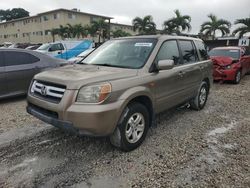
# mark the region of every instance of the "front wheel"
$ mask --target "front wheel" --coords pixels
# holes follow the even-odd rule
[[[200,86],[197,94],[195,98],[190,101],[190,105],[192,109],[197,110],[199,110],[203,109],[207,101],[209,91],[208,84],[204,81],[203,81]]]
[[[236,73],[234,82],[235,84],[239,84],[241,79],[241,72],[239,69]]]
[[[130,151],[135,149],[141,145],[145,138],[148,130],[150,121],[148,109],[143,105],[139,103],[132,103],[125,109],[121,117],[120,122],[112,136],[111,135],[110,140],[111,144],[119,148],[124,151]]]

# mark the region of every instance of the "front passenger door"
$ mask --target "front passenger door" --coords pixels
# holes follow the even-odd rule
[[[155,82],[155,91],[156,105],[156,109],[157,113],[172,107],[183,102],[182,92],[184,87],[183,82],[184,77],[180,74],[182,69],[182,67],[178,68],[181,58],[180,60],[180,55],[178,47],[177,42],[176,40],[168,40],[163,43],[158,53],[154,62],[154,64],[157,64],[159,60],[174,60],[175,66],[173,69],[169,70],[161,70],[157,73],[153,73],[154,78]]]
[[[67,54],[65,53],[64,52],[64,45],[63,47],[62,43],[55,43],[57,44],[53,44],[50,48],[49,51],[53,53],[54,55],[54,57],[65,59],[67,58]]]

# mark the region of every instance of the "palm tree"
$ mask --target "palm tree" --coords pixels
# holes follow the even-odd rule
[[[250,32],[250,16],[249,18],[241,19],[237,19],[235,22],[235,24],[241,24],[244,25],[239,27],[233,31],[233,34],[239,34],[239,38],[240,38],[245,34],[249,32]]]
[[[175,24],[169,21],[165,21],[163,25],[164,29],[163,27],[162,34],[171,34],[175,33],[179,35],[180,33],[180,31],[176,29],[176,28]]]
[[[50,30],[51,35],[53,40],[54,43],[55,41],[55,36],[59,34],[59,29],[58,28],[54,28]]]
[[[103,19],[97,19],[99,20],[95,20],[91,22],[91,30],[96,32],[94,33],[98,35],[98,42],[100,45],[101,37],[104,39],[106,38],[109,31],[109,24]]]
[[[74,39],[76,36],[79,40],[80,36],[83,38],[87,36],[88,34],[88,32],[85,27],[84,27],[80,24],[75,24],[77,25],[73,25],[73,35]]]
[[[118,30],[112,31],[113,38],[114,37],[115,38],[122,37],[131,36],[131,34],[120,29],[116,29]]]
[[[65,27],[67,27],[67,34],[68,38],[74,38],[76,35],[75,31],[74,26],[68,23]]]
[[[221,32],[223,37],[226,34],[230,33],[230,31],[231,23],[229,21],[222,19],[218,19],[215,15],[211,14],[209,14],[208,17],[209,17],[211,21],[204,22],[201,26],[201,28],[200,32],[203,33],[204,33],[205,36],[212,36],[213,39],[215,39],[216,32],[217,30]]]
[[[143,18],[137,17],[133,19],[132,23],[134,30],[134,31],[138,30],[140,35],[144,35],[155,34],[156,32],[156,25],[153,21],[153,17],[150,15],[148,15]]]
[[[189,15],[181,15],[180,11],[178,9],[174,11],[175,15],[176,16],[168,20],[163,23],[164,28],[163,32],[164,31],[168,34],[175,33],[179,34],[184,31],[186,30],[189,31],[191,30],[191,24],[190,26],[191,18]]]
[[[94,37],[96,33],[96,29],[95,26],[91,25],[88,25],[88,24],[84,26],[84,28],[88,34],[90,34],[91,37]]]
[[[58,35],[63,39],[70,37],[69,30],[70,29],[66,26],[60,25],[60,27],[58,29]]]

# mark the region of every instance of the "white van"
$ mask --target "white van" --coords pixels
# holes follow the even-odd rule
[[[66,59],[66,60],[77,56],[84,51],[88,49],[93,47],[93,42],[90,40],[85,39],[87,40],[75,41],[59,41],[51,43],[48,43],[44,44],[37,49],[36,51],[44,53],[50,56],[56,57],[57,58]]]

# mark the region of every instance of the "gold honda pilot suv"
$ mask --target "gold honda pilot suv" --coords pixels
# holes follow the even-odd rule
[[[27,112],[45,122],[67,131],[81,135],[102,136],[109,136],[112,144],[117,147],[125,151],[129,151],[135,149],[142,143],[146,136],[149,128],[154,123],[155,115],[165,110],[188,102],[193,109],[200,110],[205,106],[212,80],[212,63],[208,58],[204,43],[199,39],[186,37],[168,36],[137,36],[131,37],[114,39],[106,42],[77,64],[67,66],[55,69],[38,74],[34,77],[29,90]]]

